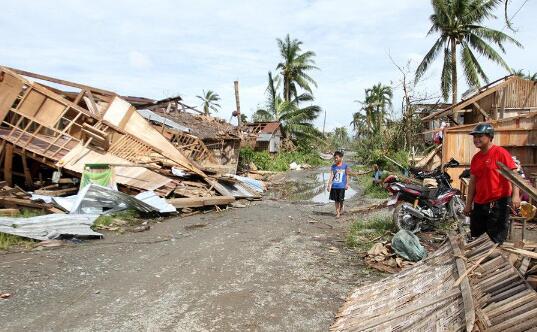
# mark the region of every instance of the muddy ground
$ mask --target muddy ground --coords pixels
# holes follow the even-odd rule
[[[338,308],[354,287],[381,278],[380,274],[364,267],[360,258],[355,252],[346,248],[344,242],[349,223],[357,217],[348,216],[338,220],[334,218],[332,204],[312,203],[309,199],[323,190],[315,183],[319,170],[290,172],[287,179],[263,201],[253,202],[246,208],[236,208],[178,219],[173,219],[154,225],[148,232],[122,234],[106,233],[103,240],[86,241],[54,249],[14,253],[0,253],[0,291],[11,293],[11,298],[0,301],[0,321],[2,331],[38,331],[160,331],[326,331],[333,321]],[[354,207],[367,203],[357,195],[349,200],[347,206]]]

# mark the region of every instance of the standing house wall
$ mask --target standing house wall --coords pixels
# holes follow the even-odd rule
[[[491,122],[495,129],[494,144],[506,148],[511,154],[519,159],[524,169],[528,175],[537,172],[537,112],[533,112],[524,115]],[[474,145],[472,138],[469,134],[471,130],[475,127],[475,124],[467,125],[450,128],[445,132],[442,153],[442,164],[453,158],[460,162],[460,167],[448,169],[448,173],[452,176],[454,188],[460,185],[458,177],[463,170],[470,167],[471,159],[478,150]]]

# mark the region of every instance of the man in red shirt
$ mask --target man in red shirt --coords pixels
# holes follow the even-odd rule
[[[509,206],[512,202],[513,207],[518,208],[520,204],[519,191],[518,187],[512,187],[509,181],[498,172],[497,160],[501,162],[511,169],[517,168],[509,152],[503,148],[493,144],[494,128],[489,123],[478,124],[470,134],[473,138],[474,145],[480,150],[472,158],[470,171],[471,175],[464,214],[470,215],[471,237],[477,237],[486,232],[495,243],[502,243],[506,240],[508,229],[508,221],[510,210]]]

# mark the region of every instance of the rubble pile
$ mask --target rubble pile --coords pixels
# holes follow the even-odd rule
[[[180,97],[157,101],[145,98],[123,97],[110,91],[24,71],[0,66],[0,169],[4,180],[0,185],[0,213],[4,216],[15,216],[24,208],[37,209],[45,213],[85,214],[82,207],[88,205],[92,213],[103,214],[122,208],[141,208],[143,212],[152,211],[162,213],[176,212],[176,206],[182,209],[226,205],[238,198],[257,199],[261,196],[259,185],[243,178],[235,177],[240,137],[234,127],[209,117],[187,114],[184,105],[172,115],[161,110],[158,114],[151,111],[167,104],[180,105]],[[219,145],[210,140],[218,140]]]

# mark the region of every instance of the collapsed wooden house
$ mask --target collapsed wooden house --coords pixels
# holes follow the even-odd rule
[[[193,114],[188,112],[189,108],[171,108],[166,106],[170,103],[166,101],[162,104],[157,102],[147,109],[139,109],[142,115],[153,124],[156,129],[176,146],[180,146],[185,156],[198,163],[203,170],[220,174],[235,174],[237,170],[241,140],[238,129],[232,125],[222,120],[210,116]]]
[[[80,175],[87,163],[106,163],[114,165],[116,170],[116,182],[124,188],[135,191],[154,190],[163,196],[172,193],[176,188],[185,193],[186,184],[170,177],[172,167],[209,182],[206,174],[193,162],[183,155],[179,146],[173,144],[163,136],[137,112],[133,106],[113,92],[67,81],[0,66],[0,126],[1,152],[4,179],[11,185],[14,176],[24,178],[27,183],[31,184],[34,178],[42,176],[40,172],[43,166],[69,173]],[[46,84],[62,85],[79,92],[65,92]],[[14,161],[21,164],[23,172],[16,172],[13,168]],[[202,194],[206,195],[211,193],[207,190]],[[200,192],[199,187],[193,192]],[[20,157],[20,161],[13,158]]]
[[[282,143],[282,131],[280,122],[274,121],[276,122],[255,122],[246,124],[245,131],[248,135],[245,144],[256,151],[266,151],[272,153],[276,153],[280,151]]]
[[[510,262],[507,254],[499,249],[486,234],[473,242],[464,245],[461,237],[450,236],[449,241],[430,256],[412,268],[375,283],[358,288],[349,297],[339,312],[330,331],[523,331],[534,330],[537,325],[537,294]]]

